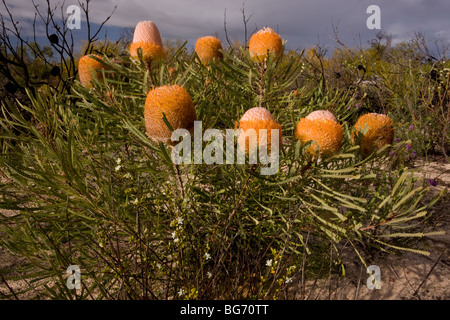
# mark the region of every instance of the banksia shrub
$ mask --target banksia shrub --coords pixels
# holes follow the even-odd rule
[[[250,38],[249,45],[249,52],[251,57],[254,61],[258,61],[262,62],[270,55],[278,56],[282,53],[283,47],[281,37],[270,28],[266,27],[267,28],[262,29],[255,34]]]
[[[393,143],[394,131],[393,121],[387,115],[374,113],[368,113],[360,117],[355,124],[353,133],[352,134],[352,142],[355,143],[355,135],[362,132],[367,126],[368,130],[364,134],[360,141],[361,147],[361,154],[365,157],[378,150],[384,146]]]
[[[303,145],[309,141],[313,141],[312,145],[308,148],[308,152],[314,155],[318,154],[320,156],[330,156],[340,151],[343,139],[343,130],[341,125],[336,120],[333,114],[328,111],[319,110],[312,113],[298,122],[295,132],[295,136]]]
[[[222,46],[220,40],[213,36],[205,36],[207,37],[202,37],[197,40],[195,48],[195,51],[204,65],[208,65],[214,60],[218,60],[223,58],[223,53],[219,50],[222,50]]]
[[[277,129],[279,135],[278,144],[280,150],[282,143],[282,130],[281,125],[276,122],[272,115],[267,109],[260,107],[255,107],[246,111],[239,121],[239,129],[242,130],[238,138],[238,145],[240,150],[248,154],[255,152],[256,145],[260,148],[262,147],[266,147],[268,152],[271,152],[272,134],[271,129]],[[261,139],[260,141],[261,136],[260,129],[267,129],[267,140]],[[257,141],[255,146],[250,143],[253,139]],[[255,131],[247,131],[252,128]]]
[[[130,46],[130,53],[133,58],[138,59],[138,49],[141,48],[142,50],[142,58],[144,62],[149,64],[152,61],[161,59],[165,56],[162,43],[161,37],[158,29],[155,24],[151,21],[140,21],[136,26],[134,33],[132,44]]]
[[[86,55],[81,57],[78,64],[78,68],[79,78],[82,85],[91,89],[93,85],[94,76],[100,81],[103,79],[103,75],[101,69],[107,68],[104,64],[92,58],[94,56],[99,59],[102,59],[100,55]]]
[[[150,139],[156,142],[161,142],[172,145],[171,137],[172,133],[164,120],[163,112],[173,130],[182,129],[192,130],[196,119],[196,112],[191,97],[185,88],[178,85],[164,86],[151,89],[148,93],[145,104],[145,111],[144,111],[146,131]]]
[[[171,49],[171,65],[156,64],[151,74],[134,65],[102,56],[103,61],[92,56],[88,64],[105,63],[114,73],[114,79],[98,90],[71,90],[70,94],[56,82],[28,92],[28,96],[11,96],[3,90],[19,90],[12,82],[0,89],[7,101],[0,104],[0,251],[11,253],[20,258],[20,273],[14,268],[1,268],[2,282],[24,279],[27,286],[0,286],[0,298],[65,299],[131,299],[135,300],[218,299],[236,300],[301,299],[314,295],[315,288],[298,290],[299,280],[323,282],[323,277],[333,277],[360,270],[347,270],[355,255],[366,265],[379,251],[429,254],[417,240],[444,233],[435,229],[430,210],[440,197],[433,197],[440,185],[438,173],[423,182],[402,163],[403,149],[392,160],[376,158],[374,162],[361,161],[346,142],[341,147],[343,132],[351,134],[341,122],[359,110],[351,110],[355,100],[364,104],[365,98],[354,96],[345,84],[354,74],[356,65],[343,63],[345,56],[336,61],[344,81],[327,81],[327,91],[317,84],[317,77],[303,73],[304,60],[296,53],[277,58],[277,63],[247,63],[249,58],[239,50],[230,50],[230,63],[218,63],[215,72],[204,72],[181,45]],[[197,116],[206,122],[204,135],[185,140],[171,142],[172,129],[191,129]],[[400,147],[412,148],[405,138],[415,138],[430,122],[437,123],[442,116],[419,122],[426,112],[414,114],[414,127],[407,128]],[[407,70],[395,69],[395,76],[406,77],[401,83],[385,81],[379,84],[390,91],[411,86],[409,65]],[[70,265],[81,267],[81,289],[69,290],[70,278],[62,276]],[[324,105],[323,110],[314,111],[292,125],[292,115],[298,112],[299,104]],[[302,146],[289,134],[289,147],[275,152],[281,141],[281,127],[295,130],[295,137],[306,143]],[[234,120],[244,134],[237,137],[238,155],[226,130]],[[401,107],[416,96],[416,92],[399,92],[398,97],[385,97],[387,108],[393,98],[402,100],[395,105]],[[424,92],[423,111],[431,112],[427,81],[420,81],[418,88]],[[390,110],[409,126],[412,115],[404,110]],[[375,126],[366,120],[358,129],[369,137]],[[257,103],[283,111],[275,118]],[[174,146],[172,151],[150,143],[149,139]],[[400,64],[378,65],[377,70],[388,71]],[[423,67],[419,61],[412,74],[419,76]],[[71,76],[61,65],[60,77]],[[324,155],[338,153],[317,161],[319,151]],[[97,79],[96,66],[87,73]],[[355,130],[354,138],[359,144],[364,135],[357,135]],[[174,84],[182,82],[189,92]],[[269,157],[263,152],[271,147]]]

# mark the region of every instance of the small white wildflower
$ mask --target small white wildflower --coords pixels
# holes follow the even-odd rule
[[[120,164],[122,160],[120,159],[122,158],[117,158],[116,161],[117,164]]]
[[[137,197],[136,199],[131,201],[130,203],[135,204],[133,205],[137,205],[139,202],[139,201]]]
[[[272,259],[266,261],[266,266],[271,267],[272,265]]]
[[[161,269],[161,264],[159,263],[157,263],[156,266],[158,269]]]
[[[285,281],[285,284],[291,283],[292,281],[292,277],[287,277]]]
[[[178,292],[178,296],[183,296],[185,293],[184,289],[180,289]]]
[[[121,165],[117,165],[115,168],[115,171],[119,171],[121,169]]]
[[[207,251],[205,254],[205,259],[208,260],[212,257],[211,256]]]
[[[176,237],[176,232],[175,231],[171,233],[172,238],[175,239]]]
[[[212,277],[212,273],[208,271],[206,275],[207,275],[208,278],[211,278]]]
[[[176,217],[177,223],[178,225],[182,225],[184,220],[182,217],[178,217],[177,219]]]
[[[131,179],[132,177],[131,173],[127,172],[129,173],[126,173],[123,177],[127,179]]]
[[[177,243],[179,240],[179,238],[175,238],[174,241],[174,243]]]

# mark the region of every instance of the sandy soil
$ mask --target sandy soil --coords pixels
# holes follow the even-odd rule
[[[366,286],[369,275],[358,259],[356,255],[349,251],[345,253],[347,257],[343,260],[351,263],[345,263],[346,277],[342,278],[335,277],[319,280],[315,286],[313,282],[306,283],[306,299],[339,299],[386,300],[412,299],[417,300],[450,300],[450,210],[441,211],[445,216],[438,217],[441,221],[436,224],[438,229],[447,231],[447,235],[437,236],[428,239],[425,247],[430,253],[429,257],[412,253],[406,253],[399,256],[384,254],[378,254],[368,259],[368,264],[380,266],[380,279],[381,289],[370,289]]]
[[[369,276],[356,256],[351,249],[344,252],[346,273],[345,278],[332,277],[315,281],[308,281],[305,285],[303,295],[299,294],[298,299],[355,299],[376,300],[399,299],[450,300],[450,205],[448,201],[439,204],[430,222],[439,230],[445,230],[447,234],[428,238],[425,243],[426,248],[430,253],[429,257],[411,253],[407,253],[397,256],[389,255],[380,253],[368,258],[368,263],[379,266],[381,273],[381,288],[369,290],[366,284]],[[1,278],[2,271],[13,270],[17,276],[21,276],[18,271],[23,259],[13,256],[0,247],[0,299],[4,299],[4,295],[13,291],[17,292],[29,286],[25,280],[17,279],[6,282]],[[413,165],[417,175],[427,180],[431,178],[436,180],[438,185],[432,188],[433,192],[438,192],[443,189],[448,189],[450,185],[450,164],[436,163],[425,164],[418,162]],[[28,299],[36,294],[35,290],[19,295],[19,299]]]
[[[344,261],[352,261],[345,264],[346,272],[346,277],[342,279],[335,277],[320,280],[315,284],[311,282],[305,284],[305,293],[304,298],[313,299],[353,299],[376,300],[408,299],[437,300],[450,300],[450,204],[447,197],[447,202],[442,202],[436,207],[433,215],[428,224],[435,226],[436,230],[445,230],[446,234],[428,238],[425,242],[423,249],[430,252],[429,257],[413,253],[407,253],[397,256],[385,254],[378,254],[372,257],[365,257],[368,264],[380,266],[380,275],[381,288],[369,290],[367,286],[367,279],[370,277],[351,248],[344,253]],[[450,164],[415,162],[412,167],[415,171],[415,175],[426,180],[433,179],[438,183],[436,187],[430,187],[432,192],[430,196],[450,187]]]

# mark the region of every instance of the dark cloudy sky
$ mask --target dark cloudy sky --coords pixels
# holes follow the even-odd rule
[[[411,39],[415,32],[422,31],[430,42],[438,40],[450,43],[450,0],[245,0],[245,9],[247,16],[252,15],[248,24],[249,31],[266,26],[278,31],[283,39],[287,40],[287,47],[291,49],[300,49],[311,46],[319,42],[330,48],[334,47],[332,25],[338,28],[340,39],[350,47],[360,42],[365,46],[378,30],[369,30],[366,26],[366,22],[370,15],[365,12],[370,5],[378,5],[381,10],[381,31],[391,34],[394,43]],[[192,46],[198,37],[208,35],[218,35],[225,43],[225,35],[223,26],[225,9],[227,17],[227,27],[230,39],[243,41],[244,37],[241,9],[243,5],[243,0],[91,0],[91,18],[93,22],[100,23],[117,6],[115,13],[107,24],[108,36],[113,39],[118,37],[123,28],[133,28],[139,20],[153,20],[159,29],[163,38],[188,40]],[[34,16],[34,9],[30,0],[5,0],[14,15],[21,23],[24,32],[30,31],[30,21]],[[79,3],[75,0],[65,0],[64,7]],[[82,22],[80,31],[74,31],[82,34],[86,24]],[[35,2],[42,5],[45,0],[35,0]],[[5,9],[0,5],[1,11],[4,16]],[[55,5],[59,1],[51,0]]]

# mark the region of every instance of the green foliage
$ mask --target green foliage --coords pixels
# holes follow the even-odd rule
[[[120,61],[106,58],[105,82],[97,82],[91,91],[76,82],[68,95],[46,93],[32,96],[30,105],[2,103],[1,142],[9,150],[0,155],[1,192],[0,208],[11,210],[16,214],[0,216],[1,246],[27,259],[23,277],[46,282],[46,288],[39,296],[63,299],[140,299],[231,299],[284,298],[292,280],[319,275],[330,258],[344,270],[338,248],[350,243],[364,262],[362,248],[371,247],[390,252],[407,251],[428,254],[409,238],[428,236],[421,228],[421,222],[429,216],[428,211],[441,195],[425,205],[422,200],[428,189],[419,185],[406,166],[391,166],[390,145],[362,160],[358,148],[350,143],[351,127],[358,113],[353,106],[359,100],[353,87],[345,88],[310,74],[302,54],[290,53],[262,64],[254,63],[244,49],[229,48],[224,51],[224,60],[208,67],[201,65],[195,54],[188,54],[183,44],[169,50],[165,61],[153,64],[150,73],[143,63],[133,62],[125,55]],[[145,133],[143,112],[146,95],[150,87],[175,83],[183,85],[193,98],[199,120],[203,121],[203,128],[231,129],[247,109],[258,106],[268,108],[283,128],[284,146],[280,155],[280,170],[273,176],[260,176],[258,165],[240,164],[226,165],[174,165],[170,158],[171,148],[150,142]],[[293,136],[294,128],[300,118],[317,109],[331,109],[344,126],[345,140],[341,153],[329,158],[313,159]],[[82,285],[81,290],[69,290],[66,285],[66,270],[71,264],[81,267]],[[399,149],[412,142],[403,140],[395,145]],[[31,115],[31,119],[23,117],[23,109]],[[393,83],[388,89],[399,93]]]

